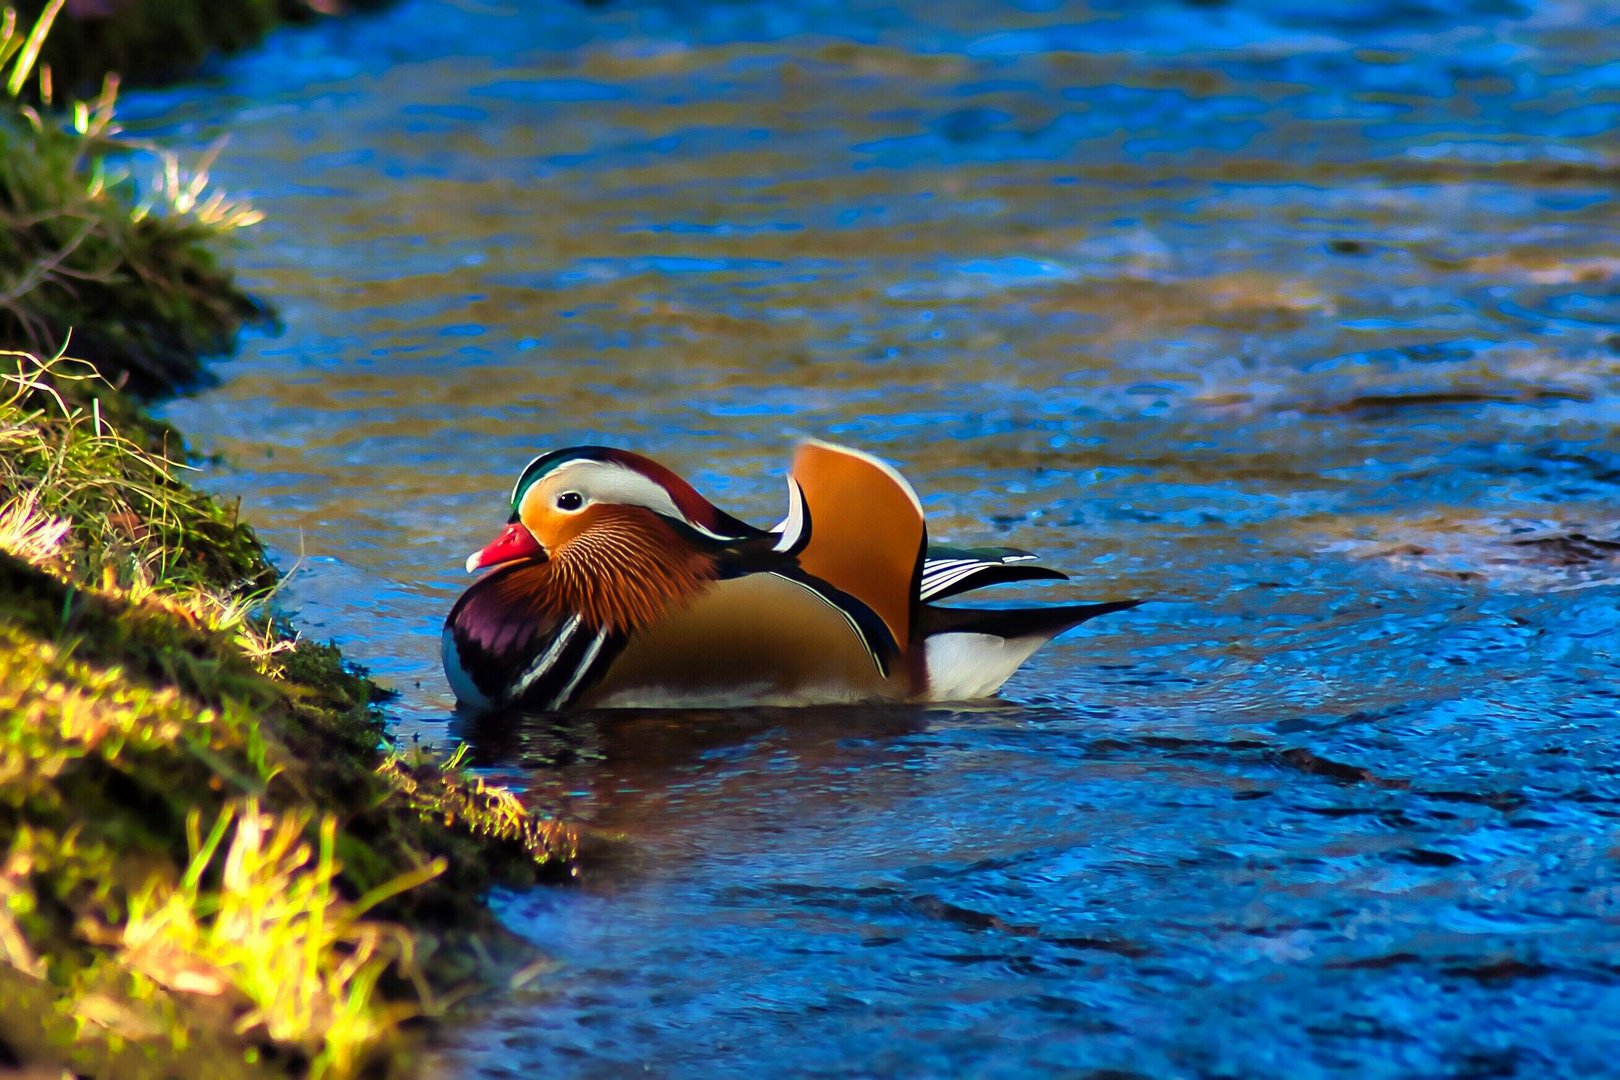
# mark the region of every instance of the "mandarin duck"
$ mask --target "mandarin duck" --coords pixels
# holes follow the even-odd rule
[[[933,601],[1001,582],[1067,577],[1020,550],[929,547],[921,504],[910,485],[892,467],[861,451],[812,441],[800,448],[790,469],[788,516],[772,530],[757,529],[718,508],[672,471],[639,453],[599,446],[572,447],[538,456],[524,469],[512,491],[510,520],[495,540],[466,559],[467,572],[488,571],[455,602],[442,632],[442,662],[459,703],[468,708],[564,709],[954,701],[988,698],[1043,644],[1093,617],[1137,606],[1138,601],[996,609],[940,607]]]

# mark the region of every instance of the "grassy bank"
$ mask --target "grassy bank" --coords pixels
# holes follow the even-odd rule
[[[233,52],[253,46],[278,25],[382,6],[387,0],[65,0],[42,56],[42,64],[50,69],[57,89],[90,93],[109,72],[141,83],[169,79],[190,72],[212,54]],[[30,25],[57,0],[21,0],[17,5],[22,21]]]
[[[29,104],[26,90],[40,86],[38,60],[53,30],[54,7],[40,21],[25,25],[9,10],[0,15],[0,76],[12,100],[0,112],[0,343],[38,353],[53,353],[72,330],[76,354],[92,362],[112,380],[140,395],[178,389],[198,377],[201,355],[227,351],[245,320],[264,315],[218,263],[212,250],[234,230],[258,220],[251,209],[209,192],[206,162],[189,167],[160,148],[121,138],[115,115],[116,88],[110,83],[96,99],[56,113],[48,86]]]
[[[185,484],[179,436],[143,413],[137,396],[182,384],[196,373],[199,353],[225,347],[254,307],[215,260],[213,247],[254,214],[206,191],[206,181],[150,147],[158,179],[142,187],[118,171],[130,148],[118,139],[111,94],[62,118],[20,103],[0,110],[0,639],[0,1068],[40,1066],[88,1075],[216,1077],[385,1071],[400,1061],[402,1021],[440,1009],[445,989],[470,979],[469,955],[451,936],[489,930],[478,896],[492,883],[566,871],[574,840],[563,827],[531,819],[511,797],[385,750],[374,688],[327,647],[301,640],[262,611],[276,578],[251,530],[231,510]],[[32,72],[39,44],[14,26],[0,42],[0,65],[13,92]],[[73,360],[55,347],[73,328]]]

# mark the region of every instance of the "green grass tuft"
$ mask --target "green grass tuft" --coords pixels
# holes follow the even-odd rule
[[[232,275],[217,262],[212,248],[236,229],[259,220],[256,211],[208,189],[208,158],[189,167],[161,148],[122,136],[115,118],[117,79],[109,78],[94,101],[73,105],[69,122],[18,99],[23,88],[38,86],[45,105],[51,104],[50,80],[36,66],[39,31],[58,16],[54,2],[31,28],[7,8],[0,16],[0,68],[14,107],[0,110],[0,347],[54,354],[74,335],[73,351],[141,395],[171,391],[197,381],[201,356],[228,351],[244,322],[267,317],[265,310],[235,286]]]

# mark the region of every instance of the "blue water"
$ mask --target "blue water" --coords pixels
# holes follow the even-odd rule
[[[280,306],[284,331],[251,338],[209,391],[167,406],[167,415],[222,461],[205,479],[242,503],[292,577],[282,599],[307,634],[333,637],[393,688],[396,733],[445,748],[468,740],[477,766],[540,808],[602,832],[616,853],[569,886],[495,896],[501,919],[553,962],[536,980],[451,1025],[435,1069],[454,1076],[738,1075],[1581,1076],[1609,1073],[1620,1049],[1620,637],[1620,63],[1620,12],[1598,2],[1014,3],[467,5],[410,0],[383,14],[288,32],[187,87],[129,97],[128,126],[197,147],[230,133],[213,178],[269,215],[235,255],[248,285]],[[616,714],[483,725],[456,718],[436,662],[439,622],[464,583],[460,561],[500,527],[511,478],[537,452],[580,442],[612,442],[659,456],[736,514],[766,525],[780,517],[783,464],[803,433],[849,441],[890,457],[915,481],[937,538],[1027,546],[1076,577],[1030,598],[1156,598],[1043,651],[989,708]]]

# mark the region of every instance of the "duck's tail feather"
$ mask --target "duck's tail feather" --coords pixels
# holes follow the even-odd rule
[[[1095,617],[1136,607],[1144,601],[1130,600],[1094,604],[998,609],[956,609],[922,605],[917,626],[924,653],[927,675],[926,701],[973,700],[992,696],[1031,655],[1056,636]]]
[[[1019,548],[961,548],[930,544],[927,550],[920,580],[919,599],[925,603],[998,584],[1032,580],[1067,580],[1067,574],[1034,564],[1038,556]]]
[[[925,636],[949,632],[987,634],[1010,639],[1037,637],[1048,640],[1093,618],[1139,606],[1144,600],[1134,599],[1090,604],[1008,608],[952,608],[924,605],[920,613],[919,630]]]

